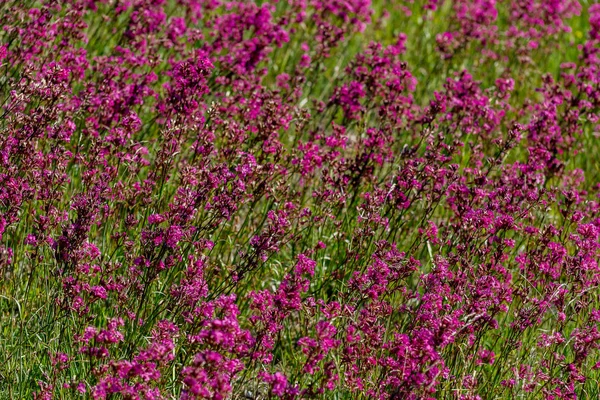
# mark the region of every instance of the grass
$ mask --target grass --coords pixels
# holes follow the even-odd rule
[[[418,106],[427,107],[436,91],[443,92],[445,81],[466,68],[486,93],[491,93],[497,79],[509,75],[516,81],[504,119],[528,123],[531,115],[525,111],[527,103],[540,101],[539,88],[545,73],[560,81],[560,64],[577,61],[589,27],[586,1],[581,15],[567,20],[572,30],[541,41],[538,50],[529,53],[527,62],[502,42],[486,47],[500,55],[500,61],[483,57],[478,41],[467,42],[450,60],[442,60],[436,47],[436,36],[455,27],[450,1],[435,12],[424,10],[420,2],[406,3],[410,16],[397,4],[373,1],[373,21],[361,32],[349,31],[342,42],[308,72],[302,94],[288,104],[298,112],[288,128],[277,132],[285,149],[278,155],[265,152],[260,129],[240,144],[229,133],[234,127],[207,120],[205,125],[214,135],[214,157],[204,159],[192,148],[200,133],[186,132],[176,153],[169,150],[170,135],[156,119],[154,99],[134,107],[144,125],[132,140],[148,148],[147,166],[122,157],[136,152],[132,142],[122,148],[99,145],[99,140],[83,133],[86,126],[84,115],[75,114],[77,129],[71,141],[60,145],[45,136],[25,144],[46,157],[42,169],[47,172],[47,187],[55,191],[44,197],[35,192],[16,210],[16,222],[8,226],[0,243],[14,252],[11,264],[4,264],[0,284],[0,398],[30,398],[40,389],[39,380],[54,385],[55,399],[79,398],[75,391],[60,384],[73,381],[95,382],[92,371],[99,361],[76,353],[75,337],[87,326],[103,326],[114,315],[130,310],[145,321],[143,327],[128,319],[123,329],[125,345],[110,347],[112,360],[129,359],[149,342],[155,322],[173,317],[184,326],[179,307],[169,295],[172,286],[183,278],[187,264],[178,260],[175,267],[156,274],[150,269],[139,271],[143,289],[125,285],[127,292],[112,291],[105,300],[88,297],[89,313],[78,313],[59,307],[65,295],[64,279],[76,267],[57,259],[57,251],[46,245],[36,247],[23,244],[27,235],[37,229],[40,214],[50,216],[53,236],[83,216],[70,206],[79,195],[87,195],[100,184],[86,173],[106,174],[107,196],[98,202],[97,214],[85,239],[102,251],[98,259],[83,255],[83,264],[100,265],[103,271],[80,282],[95,285],[113,279],[127,279],[136,257],[166,262],[174,253],[164,245],[149,247],[140,240],[150,215],[167,211],[185,182],[187,168],[205,160],[216,172],[220,163],[229,171],[246,162],[228,149],[235,148],[254,155],[259,165],[289,166],[289,171],[277,170],[244,191],[253,195],[242,200],[226,220],[213,209],[200,209],[190,223],[198,228],[193,238],[180,247],[181,260],[199,255],[192,242],[201,238],[214,242],[214,248],[203,252],[207,260],[204,275],[213,300],[220,294],[237,294],[241,325],[248,326],[250,290],[276,290],[293,268],[297,255],[324,240],[328,247],[313,254],[318,266],[307,295],[326,301],[343,299],[355,304],[369,303],[347,284],[355,272],[366,272],[380,240],[386,239],[421,262],[420,270],[401,281],[407,292],[391,291],[382,297],[394,308],[417,301],[409,291],[425,293],[421,275],[436,270],[437,257],[458,257],[453,274],[462,266],[475,275],[469,282],[477,282],[477,270],[494,263],[494,255],[476,251],[489,246],[490,231],[473,229],[472,235],[449,229],[456,217],[421,163],[415,173],[427,185],[407,192],[414,202],[404,211],[391,204],[373,205],[375,212],[390,218],[390,227],[360,222],[360,213],[369,214],[364,194],[391,189],[395,177],[407,163],[401,149],[412,149],[420,157],[445,144],[452,147],[440,168],[457,163],[461,174],[473,167],[478,146],[486,146],[485,155],[499,155],[504,165],[529,157],[524,142],[505,152],[479,135],[448,135],[442,139],[407,126],[394,131],[393,160],[378,168],[370,180],[358,178],[353,186],[338,188],[357,194],[342,201],[320,200],[318,194],[334,186],[325,179],[336,176],[336,170],[322,171],[322,177],[306,180],[292,160],[300,156],[296,145],[314,139],[316,132],[330,132],[332,121],[344,126],[357,145],[346,150],[347,160],[357,160],[367,128],[382,124],[375,110],[365,113],[358,122],[347,119],[340,107],[329,106],[320,112],[315,102],[329,102],[335,89],[349,80],[346,69],[371,40],[389,46],[404,32],[408,39],[403,59],[418,82],[413,97]],[[437,387],[436,398],[457,398],[461,393],[478,395],[486,399],[540,398],[549,376],[567,379],[562,362],[541,365],[547,376],[532,376],[511,387],[501,383],[523,365],[534,367],[556,355],[575,358],[568,335],[587,323],[588,315],[579,308],[600,308],[597,287],[584,289],[565,306],[568,318],[557,327],[556,309],[542,315],[543,322],[522,331],[509,327],[532,296],[544,294],[513,261],[517,253],[541,251],[546,247],[539,237],[529,238],[521,233],[503,232],[497,236],[518,241],[508,255],[514,288],[532,287],[528,296],[516,296],[506,312],[497,312],[500,329],[481,329],[441,351],[449,372]],[[306,359],[295,347],[299,338],[313,335],[313,322],[323,317],[300,312],[290,315],[273,351],[273,363],[303,388],[319,379],[299,372]],[[132,10],[116,17],[113,4],[98,4],[98,11],[86,14],[88,42],[80,41],[89,58],[113,55],[115,46],[127,43],[126,30]],[[269,69],[262,81],[265,88],[274,90],[279,73],[294,74],[302,42],[313,43],[318,28],[308,17],[284,46],[274,49],[260,65]],[[565,171],[584,170],[586,189],[593,191],[599,168],[595,155],[600,152],[592,123],[582,123],[582,133],[575,138],[576,155],[563,157]],[[268,211],[282,210],[287,201],[294,201],[297,209],[310,208],[312,219],[290,210],[290,227],[280,238],[277,250],[261,261],[249,241],[269,228]],[[173,399],[181,394],[180,370],[190,363],[195,349],[180,340],[175,343],[176,357],[163,372],[160,385]],[[545,207],[535,205],[522,223],[564,225],[566,236],[570,222],[561,213],[565,204],[558,201]],[[574,390],[580,398],[599,398],[598,372],[591,367],[599,360],[595,351],[582,367],[587,379]],[[129,72],[146,76],[151,68],[157,75],[156,90],[163,94],[169,58],[178,56],[176,50],[161,48],[156,65],[135,68]],[[388,315],[383,341],[394,339],[392,334],[411,330],[412,314],[398,309]],[[243,384],[234,384],[233,397],[240,398],[246,390],[260,394],[263,389],[257,375],[261,368],[252,363]],[[25,76],[21,65],[2,65],[0,103],[9,104],[9,78]],[[202,100],[218,109],[235,91],[210,79],[213,91]],[[422,234],[429,221],[447,223],[448,239],[435,245]],[[470,339],[497,354],[493,365],[476,366]],[[550,332],[560,330],[566,340],[546,348],[536,346],[540,332]],[[509,26],[508,2],[500,2],[497,23],[501,39]],[[58,107],[57,101],[40,97],[26,106],[31,112]],[[60,352],[74,357],[60,375],[50,358]],[[0,173],[40,182],[25,165],[22,170],[0,169]],[[139,197],[131,189],[153,175],[159,183]],[[100,88],[104,78],[99,70],[87,69],[84,81]],[[343,390],[315,397],[343,399],[356,398],[357,393]],[[235,197],[234,180],[210,193]],[[502,179],[502,168],[485,159],[491,179]],[[232,285],[232,272],[242,264],[250,271]],[[465,388],[462,379],[478,371],[476,389]],[[168,17],[182,16],[182,9],[170,1],[166,7]],[[19,38],[0,32],[0,41],[17,48]],[[6,136],[15,121],[4,117],[0,125]],[[59,158],[67,152],[81,155],[86,162]],[[289,4],[278,1],[274,15],[284,15]],[[464,243],[468,259],[456,255],[456,243]],[[563,176],[548,179],[548,187],[561,187]],[[373,368],[373,382],[386,373],[384,367]],[[357,321],[340,317],[339,331]],[[341,372],[341,353],[330,359]],[[214,119],[228,119],[227,110],[218,110]],[[212,27],[198,23],[198,29],[207,36]],[[84,84],[73,84],[74,95],[85,90]],[[198,334],[199,327],[191,323],[186,334]],[[106,137],[111,128],[99,128],[99,138]],[[127,215],[141,222],[128,228]],[[2,202],[0,211],[9,214],[11,206]],[[227,72],[217,65],[212,78]],[[509,125],[501,125],[502,136],[507,137]],[[304,111],[312,115],[305,122],[299,113]],[[525,385],[528,379],[536,383],[531,391]],[[221,8],[212,11],[215,15],[226,12]],[[30,4],[12,2],[26,9]],[[452,144],[459,137],[462,147]]]

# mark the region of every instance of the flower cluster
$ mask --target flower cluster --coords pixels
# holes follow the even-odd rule
[[[32,1],[4,0],[0,10],[0,398],[185,399],[427,399],[600,398],[600,184],[597,159],[600,130],[600,6],[577,0],[417,0],[389,2],[378,0],[50,0]]]

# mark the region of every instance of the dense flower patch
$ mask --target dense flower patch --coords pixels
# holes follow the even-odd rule
[[[0,7],[0,398],[189,399],[329,399],[567,399],[600,397],[600,160],[600,6],[582,0],[448,1],[293,0],[287,1],[163,0],[6,0]]]

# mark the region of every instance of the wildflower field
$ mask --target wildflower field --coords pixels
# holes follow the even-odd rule
[[[459,399],[600,399],[600,5],[584,0],[254,0],[0,0],[0,399]]]

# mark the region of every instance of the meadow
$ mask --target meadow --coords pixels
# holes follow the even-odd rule
[[[584,0],[256,0],[2,0],[0,8],[0,399],[457,399],[600,399],[600,5]]]

